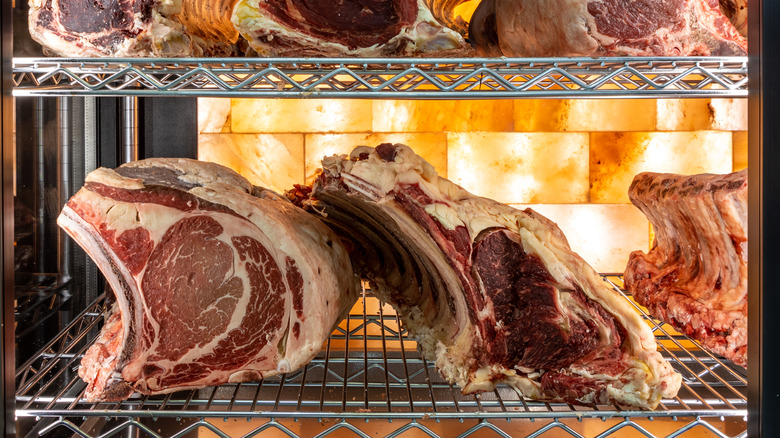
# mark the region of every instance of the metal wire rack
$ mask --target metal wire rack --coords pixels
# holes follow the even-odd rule
[[[582,405],[526,401],[509,388],[500,387],[491,393],[466,396],[441,378],[434,365],[419,355],[415,342],[408,338],[397,315],[368,291],[326,342],[320,354],[303,369],[257,382],[232,384],[159,396],[135,397],[121,403],[90,404],[81,399],[85,386],[75,372],[83,353],[94,340],[102,323],[105,297],[101,296],[41,350],[40,354],[19,366],[16,373],[17,428],[28,436],[38,435],[55,436],[74,433],[84,437],[134,433],[139,436],[181,436],[196,432],[205,436],[253,436],[262,432],[274,436],[400,436],[514,436],[599,436],[675,437],[680,436],[746,437],[746,370],[700,349],[699,345],[646,315],[642,308],[626,297],[653,329],[663,355],[684,378],[679,396],[664,401],[655,411],[625,410],[618,406]],[[611,286],[619,289],[620,277],[605,277]]]
[[[275,58],[175,59],[105,59],[13,58],[14,96],[90,95],[95,96],[166,96],[278,97],[387,98],[442,99],[544,97],[747,97],[747,57],[691,57],[687,58],[595,58],[484,59],[480,58],[406,59]]]

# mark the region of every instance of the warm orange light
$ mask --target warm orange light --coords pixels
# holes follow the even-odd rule
[[[199,158],[229,165],[256,184],[282,191],[297,183],[310,183],[322,156],[350,152],[354,146],[394,142],[406,143],[444,175],[474,193],[512,204],[533,204],[535,209],[559,223],[574,249],[600,272],[621,272],[631,250],[648,250],[653,238],[646,218],[628,202],[627,191],[633,177],[642,170],[689,174],[707,172],[725,173],[747,167],[747,108],[746,99],[694,99],[678,100],[602,99],[566,100],[559,99],[479,100],[357,100],[199,99]],[[468,17],[478,2],[473,0],[458,7],[456,13]]]

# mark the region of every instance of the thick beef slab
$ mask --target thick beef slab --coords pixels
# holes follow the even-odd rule
[[[149,57],[224,56],[235,54],[238,33],[231,23],[230,19],[236,0],[191,0],[169,1],[145,0],[30,0],[29,25],[31,36],[45,48],[57,55],[75,57],[109,56],[124,57],[144,56]]]
[[[743,366],[747,366],[747,170],[726,175],[703,174],[690,176],[654,173],[641,173],[634,178],[629,190],[630,200],[648,217],[655,231],[655,241],[651,252],[634,251],[630,256],[625,273],[625,285],[639,303],[647,307],[651,314],[669,323],[678,330],[701,342],[704,347]]]
[[[108,280],[117,298],[100,336],[82,360],[79,374],[88,384],[86,399],[94,401],[113,401],[127,398],[132,392],[155,394],[224,383],[254,380],[301,367],[315,356],[335,325],[356,301],[359,286],[347,255],[339,240],[325,225],[277,195],[254,187],[235,172],[214,164],[182,159],[151,159],[127,164],[115,170],[101,168],[89,174],[84,187],[65,205],[57,222],[91,255]]]
[[[233,18],[236,27],[252,48],[262,56],[414,56],[418,55],[437,56],[461,56],[473,53],[460,35],[438,23],[422,0],[321,0],[314,2],[299,0],[239,0]]]
[[[311,190],[300,188],[287,195],[321,216],[348,242],[359,271],[375,284],[380,294],[397,308],[411,334],[417,338],[425,355],[434,360],[445,378],[460,385],[465,393],[492,390],[497,383],[506,383],[530,398],[588,403],[615,403],[653,409],[661,398],[675,395],[682,381],[657,351],[654,336],[629,304],[572,251],[557,225],[532,210],[520,211],[491,200],[475,196],[437,174],[433,167],[405,145],[382,144],[376,148],[357,147],[350,156],[325,157],[322,170]]]
[[[298,0],[183,0],[175,1],[131,0],[30,0],[30,30],[34,39],[58,55],[77,57],[94,56],[151,56],[180,57],[236,54],[246,43],[239,40],[239,32],[260,56],[410,56],[421,54],[452,56],[473,53],[459,34],[442,26],[436,21],[422,0],[321,0],[315,3]]]
[[[567,56],[744,56],[747,52],[746,40],[723,13],[717,0],[484,0],[479,5],[469,25],[469,38],[474,44],[478,53],[484,56],[508,56],[531,57]],[[723,1],[739,8],[737,0]]]

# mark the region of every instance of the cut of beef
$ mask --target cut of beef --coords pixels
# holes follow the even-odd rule
[[[727,175],[706,174],[690,176],[672,174],[642,173],[635,177],[629,189],[629,198],[649,219],[655,231],[655,240],[652,250],[647,254],[637,250],[631,254],[625,273],[625,285],[639,303],[647,307],[651,314],[668,323],[684,334],[700,341],[704,347],[743,366],[747,366],[747,171],[743,171]]]
[[[55,54],[74,57],[97,56],[156,56],[160,57],[225,56],[236,54],[244,41],[239,41],[239,33],[245,37],[252,49],[262,56],[410,56],[420,54],[443,56],[465,55],[473,53],[460,35],[438,23],[422,0],[347,0],[311,2],[299,0],[188,0],[172,1],[136,0],[111,1],[103,0],[31,0],[29,21],[32,37]]]
[[[730,20],[737,30],[743,37],[748,38],[748,0],[720,0],[720,7],[723,12]]]
[[[434,168],[405,145],[382,144],[375,148],[358,147],[350,155],[323,158],[323,167],[310,192],[302,187],[287,193],[289,197],[319,215],[349,243],[357,269],[375,285],[380,295],[396,307],[410,333],[416,337],[425,356],[434,359],[443,377],[461,386],[465,393],[492,390],[497,383],[506,383],[530,398],[587,403],[615,403],[653,409],[661,398],[675,395],[682,380],[656,350],[655,339],[647,326],[625,300],[572,251],[557,225],[530,209],[520,211],[494,201],[472,195],[450,181],[438,176]]]
[[[323,0],[316,2],[301,0],[239,0],[233,19],[236,27],[252,48],[262,56],[412,56],[417,55],[440,56],[468,55],[472,52],[460,35],[438,23],[422,0]]]
[[[175,1],[133,0],[30,0],[29,27],[32,37],[55,55],[75,57],[109,56],[122,57],[144,56],[165,57],[210,56],[226,56],[234,53],[238,33],[232,25],[230,19],[236,0],[191,0]]]
[[[688,56],[692,55],[715,56],[746,55],[747,43],[720,9],[718,1],[706,0],[489,0],[479,5],[470,24],[469,37],[475,44],[478,54],[490,54],[493,49],[492,41],[497,41],[503,56],[535,57],[568,56]]]
[[[254,380],[300,367],[315,357],[334,326],[356,301],[359,285],[347,255],[336,236],[322,223],[272,192],[258,190],[233,171],[214,164],[182,159],[152,159],[127,164],[115,170],[101,168],[89,174],[84,187],[65,205],[57,222],[91,255],[108,280],[117,298],[98,340],[86,353],[78,373],[88,384],[86,399],[93,401],[113,401],[127,398],[132,392],[155,394],[224,383]]]

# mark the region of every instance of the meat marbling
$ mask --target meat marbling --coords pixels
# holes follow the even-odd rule
[[[416,337],[425,356],[434,360],[443,376],[467,393],[492,390],[497,383],[507,383],[529,398],[589,403],[613,403],[653,409],[662,397],[675,396],[682,379],[658,353],[652,332],[627,302],[572,250],[557,225],[530,209],[520,211],[491,200],[475,196],[450,181],[438,176],[434,168],[405,145],[382,144],[375,148],[358,147],[348,156],[325,157],[321,172],[311,188],[299,187],[286,195],[322,218],[349,244],[357,270],[375,285],[379,294],[396,307],[410,333]]]
[[[655,242],[650,252],[635,251],[630,256],[625,273],[625,285],[639,303],[647,307],[650,313],[687,335],[700,341],[704,347],[744,367],[747,363],[747,170],[725,175],[702,174],[689,176],[648,172],[636,175],[629,189],[629,198],[649,219],[655,231]]]
[[[556,56],[743,56],[747,54],[747,42],[721,10],[717,0],[486,0],[480,3],[469,25],[469,38],[475,45],[478,54],[486,56],[549,57]],[[738,0],[723,0],[727,3],[738,3]]]
[[[93,56],[154,56],[158,57],[225,56],[243,53],[246,43],[261,56],[410,56],[422,54],[441,56],[467,55],[473,52],[460,35],[438,23],[422,0],[322,0],[316,3],[298,0],[191,0],[169,1],[139,0],[30,0],[29,25],[32,37],[49,50],[59,55],[76,57]]]
[[[332,329],[356,301],[359,284],[348,257],[338,238],[324,224],[274,193],[259,189],[231,170],[218,165],[183,159],[151,159],[126,164],[114,170],[102,168],[89,173],[84,186],[64,207],[57,223],[87,251],[106,277],[117,297],[97,342],[90,347],[82,361],[79,374],[88,384],[86,399],[93,401],[120,401],[136,391],[147,395],[225,383],[253,380],[295,369],[309,362],[320,350]]]

